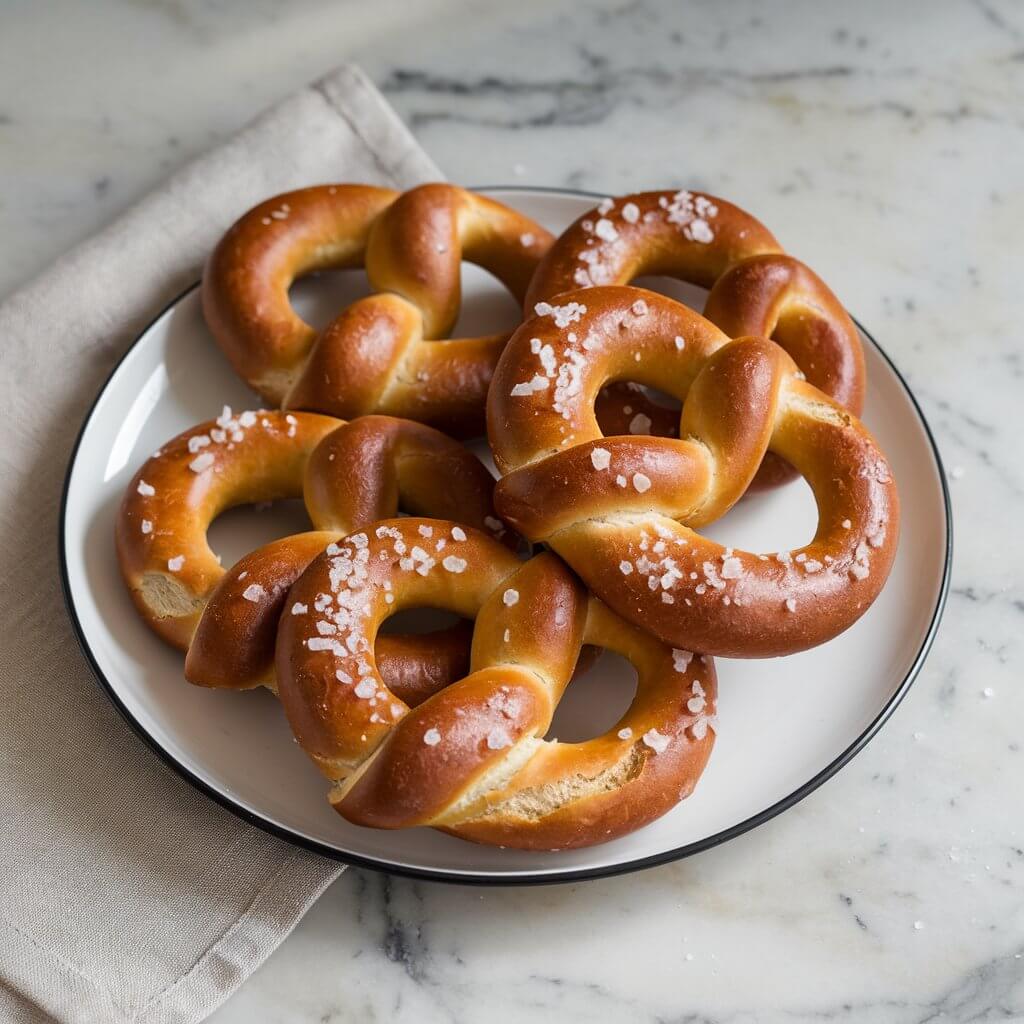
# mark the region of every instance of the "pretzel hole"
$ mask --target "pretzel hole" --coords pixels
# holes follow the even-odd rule
[[[450,628],[462,620],[461,616],[447,609],[431,607],[413,607],[400,610],[382,622],[378,630],[378,635],[389,634],[425,634]]]
[[[518,325],[521,319],[518,303],[497,278],[473,264],[462,262],[461,267],[461,283],[462,305],[450,337],[472,337],[512,332]],[[296,279],[289,290],[289,299],[296,313],[308,324],[320,331],[334,320],[347,306],[375,292],[364,269],[356,268],[313,272]]]
[[[584,671],[573,676],[557,707],[545,739],[573,743],[589,740],[606,732],[620,720],[635,699],[637,688],[637,673],[632,664],[622,656],[610,651],[602,650],[599,657]]]
[[[702,534],[721,544],[742,550],[758,553],[768,553],[793,550],[809,543],[816,533],[818,522],[817,505],[811,488],[803,477],[799,477],[782,487],[771,490],[749,492],[721,518],[700,530]]]
[[[360,268],[313,272],[296,279],[289,290],[289,299],[296,313],[308,324],[319,331],[335,319],[343,309],[360,299],[374,293],[364,268]]]
[[[207,534],[207,542],[216,555],[220,556],[222,564],[226,569],[245,555],[274,540],[313,529],[302,499],[281,499],[273,502],[240,505],[225,511],[212,522]]]

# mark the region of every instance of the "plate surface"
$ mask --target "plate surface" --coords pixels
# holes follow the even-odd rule
[[[113,543],[115,513],[124,488],[139,465],[170,436],[218,413],[225,403],[242,410],[259,404],[219,353],[203,322],[196,289],[171,304],[136,340],[102,390],[82,429],[68,472],[62,513],[61,552],[67,603],[84,649],[107,693],[137,732],[176,770],[228,808],[269,831],[341,860],[411,875],[460,882],[520,883],[566,881],[612,874],[673,860],[723,842],[791,806],[844,765],[880,727],[908,689],[933,639],[948,585],[951,531],[946,480],[927,424],[909,389],[877,344],[864,334],[869,385],[864,419],[889,457],[900,489],[903,529],[896,563],[880,599],[854,627],[832,642],[803,654],[770,661],[719,661],[719,734],[709,765],[693,796],[655,823],[628,837],[591,849],[559,853],[530,853],[477,846],[431,830],[379,831],[351,826],[328,806],[325,781],[294,743],[276,700],[269,692],[224,693],[189,686],[182,677],[182,655],[164,646],[139,620],[120,578]],[[802,481],[770,494],[748,498],[706,532],[723,543],[763,552],[795,547],[813,535],[816,519],[811,493]],[[607,654],[589,674],[571,684],[551,732],[568,741],[603,732],[629,702],[635,681],[627,664]],[[278,503],[268,511],[234,510],[215,522],[209,537],[226,565],[264,541],[306,527],[301,503]],[[468,265],[464,270],[464,308],[455,335],[510,328],[516,324],[516,305],[488,275]],[[490,193],[557,232],[595,203],[594,196],[554,190],[488,189]],[[369,288],[361,271],[301,281],[292,292],[297,308],[317,325]],[[642,282],[701,307],[701,292],[663,279]]]

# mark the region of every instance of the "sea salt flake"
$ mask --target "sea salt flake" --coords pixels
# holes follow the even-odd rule
[[[486,738],[486,744],[489,749],[496,750],[506,748],[512,744],[512,740],[507,730],[498,725],[490,730]]]
[[[630,422],[629,427],[630,434],[649,434],[652,424],[652,420],[646,415],[642,413],[637,413]]]
[[[662,734],[656,729],[649,729],[642,737],[644,744],[659,754],[666,750],[670,742],[670,738]]]
[[[693,658],[693,653],[682,649],[672,649],[673,667],[676,672],[682,673],[686,672]]]
[[[743,573],[743,568],[742,561],[737,557],[732,556],[724,558],[720,573],[722,579],[735,579],[741,577]]]

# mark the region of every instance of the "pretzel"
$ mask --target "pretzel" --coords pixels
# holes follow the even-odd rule
[[[716,686],[712,662],[669,647],[627,624],[592,597],[559,559],[547,552],[523,564],[486,534],[445,521],[404,517],[349,536],[313,561],[293,587],[288,600],[308,610],[281,617],[276,658],[280,697],[297,741],[332,782],[331,803],[348,821],[381,829],[430,825],[477,842],[544,850],[586,846],[628,833],[664,813],[692,791],[713,747]],[[380,624],[399,609],[426,605],[445,608],[476,619],[470,673],[412,710],[385,684],[373,652]],[[603,735],[579,744],[544,739],[584,642],[619,651],[635,665],[639,678],[637,694],[624,716]]]
[[[428,426],[376,415],[350,423],[317,414],[258,411],[234,415],[226,408],[221,417],[181,434],[145,463],[127,490],[118,517],[116,539],[122,572],[139,612],[150,627],[171,644],[186,651],[185,675],[194,684],[230,688],[273,687],[273,653],[276,628],[290,586],[312,559],[345,533],[377,519],[397,514],[400,505],[413,511],[432,511],[488,530],[512,545],[519,539],[493,515],[491,474],[466,448]],[[381,637],[379,653],[384,672],[407,701],[417,703],[466,669],[470,629],[464,623],[426,635]],[[207,529],[214,518],[232,505],[303,496],[315,530],[272,542],[245,556],[226,573],[207,544]]]
[[[349,419],[375,411],[429,423],[461,437],[482,433],[487,386],[508,333],[446,341],[460,310],[460,266],[463,258],[494,274],[521,304],[532,273],[553,237],[529,218],[495,201],[453,185],[431,183],[403,193],[365,185],[314,186],[268,199],[241,217],[225,235],[207,262],[202,285],[203,308],[209,328],[237,372],[269,403],[292,409],[309,409]],[[296,278],[319,269],[365,267],[375,293],[349,305],[320,333],[299,317],[289,302],[288,289]]]
[[[527,311],[561,293],[596,285],[626,285],[641,275],[667,275],[710,290],[703,314],[731,337],[756,336],[771,338],[787,351],[810,383],[859,417],[862,410],[866,375],[862,347],[856,326],[825,283],[804,264],[784,252],[774,237],[758,220],[736,206],[712,195],[682,190],[641,193],[604,201],[572,224],[548,251],[532,280],[525,307]],[[654,403],[643,394],[614,383],[598,401],[598,419],[605,434],[649,433],[674,437],[679,413]],[[797,475],[793,469],[771,454],[751,484],[756,488],[774,486]]]
[[[894,559],[898,530],[898,499],[888,463],[870,434],[851,413],[806,381],[784,349],[764,338],[731,339],[710,322],[664,295],[620,285],[579,290],[563,295],[558,306],[544,306],[512,336],[495,374],[488,405],[488,433],[497,466],[504,475],[494,493],[500,516],[531,540],[545,540],[614,611],[671,644],[721,656],[758,657],[788,654],[824,642],[850,626],[876,599]],[[744,492],[767,450],[777,453],[808,479],[818,507],[818,529],[812,541],[798,550],[767,555],[724,548],[694,531],[723,515]],[[603,437],[594,414],[594,399],[605,382],[626,377],[666,390],[683,403],[678,439],[638,436]]]

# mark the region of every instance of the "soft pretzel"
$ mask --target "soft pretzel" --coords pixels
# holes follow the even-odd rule
[[[488,270],[522,303],[532,273],[553,237],[529,218],[491,199],[450,184],[429,184],[401,193],[364,185],[317,186],[271,198],[243,215],[224,236],[207,263],[202,286],[203,309],[210,329],[237,372],[267,401],[286,408],[310,409],[350,419],[373,411],[427,422],[460,436],[482,433],[487,385],[508,334],[447,340],[460,310],[460,266],[463,258]],[[320,333],[301,319],[290,304],[288,290],[295,278],[317,270],[365,266],[375,293],[348,306]]]
[[[581,217],[562,234],[542,260],[529,289],[525,310],[562,293],[596,285],[626,285],[641,275],[665,275],[710,289],[703,314],[731,337],[756,336],[771,338],[787,351],[811,384],[856,415],[861,414],[865,383],[865,367],[859,335],[854,323],[828,287],[809,267],[785,253],[770,232],[747,212],[715,196],[683,190],[639,193],[605,201]],[[650,433],[674,437],[679,414],[650,401],[645,395],[614,384],[598,401],[598,418],[605,434]],[[780,483],[796,474],[779,459],[770,455],[752,483],[761,487]]]
[[[260,410],[233,415],[227,408],[220,418],[183,432],[145,463],[127,490],[117,522],[117,548],[124,577],[141,616],[164,639],[187,652],[185,674],[191,682],[208,686],[247,688],[263,684],[273,687],[273,640],[289,587],[313,558],[346,532],[404,509],[443,514],[489,531],[513,544],[518,540],[493,514],[493,479],[482,463],[463,446],[428,426],[376,415],[350,423],[321,415]],[[424,636],[382,636],[378,654],[390,681],[413,704],[466,670],[470,632],[466,623]],[[315,530],[275,541],[249,554],[226,572],[207,544],[207,528],[227,507],[285,497],[303,497]]]
[[[500,515],[529,539],[547,541],[617,613],[675,646],[733,657],[782,655],[829,640],[853,623],[878,595],[895,557],[899,502],[887,460],[869,433],[851,413],[806,381],[785,350],[764,338],[731,339],[718,328],[681,304],[656,293],[629,287],[597,287],[564,294],[555,307],[546,304],[512,336],[496,372],[488,401],[489,438],[501,478],[494,496]],[[807,478],[817,502],[819,521],[814,540],[793,552],[758,554],[722,547],[694,531],[719,517],[743,494],[767,450],[777,453]],[[594,414],[594,400],[604,383],[626,377],[667,391],[683,402],[678,439],[637,436],[603,437]]]
[[[383,829],[430,825],[482,843],[546,850],[590,845],[625,834],[658,817],[691,792],[704,767],[714,741],[715,675],[711,660],[673,649],[625,623],[592,597],[559,559],[547,552],[524,564],[485,534],[444,521],[404,517],[349,536],[313,561],[293,587],[288,600],[306,611],[281,617],[277,650],[279,693],[296,739],[335,786],[329,796],[336,809],[351,822]],[[411,711],[384,682],[373,652],[379,625],[397,610],[420,606],[442,607],[476,619],[470,673]],[[637,694],[623,717],[602,736],[577,744],[543,739],[584,643],[595,643],[621,653],[637,667]]]

